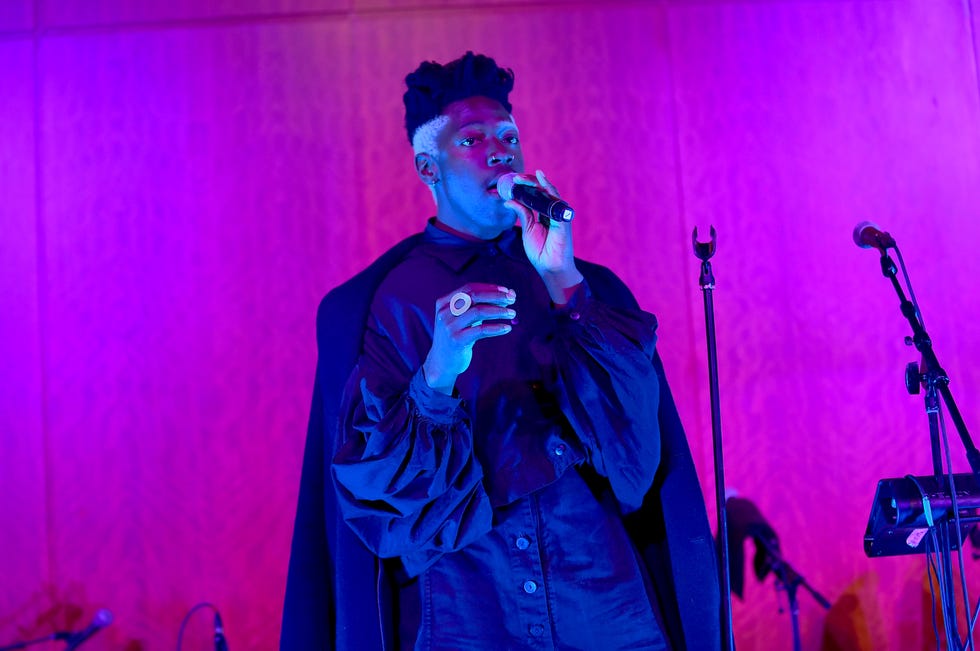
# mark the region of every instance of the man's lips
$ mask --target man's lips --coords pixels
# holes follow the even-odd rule
[[[506,174],[513,173],[510,169],[502,174],[499,175],[492,180],[487,184],[487,192],[493,196],[500,197],[500,195],[497,187],[499,179]]]
[[[496,189],[498,183],[501,178],[508,175],[512,175],[516,176],[517,172],[511,168],[502,168],[497,175],[490,180],[486,185],[488,189]]]

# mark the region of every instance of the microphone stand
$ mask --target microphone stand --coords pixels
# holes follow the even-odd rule
[[[713,301],[713,292],[715,281],[709,260],[714,254],[716,246],[716,230],[710,226],[710,241],[702,243],[697,240],[697,227],[693,232],[692,239],[695,256],[702,261],[699,283],[703,293],[706,328],[713,441],[715,486],[717,513],[717,537],[718,567],[721,584],[721,620],[722,648],[726,651],[734,651],[735,647],[732,622],[731,587],[728,541],[722,438]]]
[[[830,602],[808,583],[806,579],[793,568],[790,563],[783,558],[778,549],[767,540],[760,537],[755,540],[764,547],[770,561],[770,566],[779,583],[783,585],[786,590],[789,604],[793,633],[793,651],[801,651],[801,637],[799,621],[799,605],[796,594],[799,587],[805,588],[823,608],[828,609],[832,608]]]
[[[915,306],[906,297],[897,277],[897,268],[885,248],[881,255],[881,267],[883,275],[890,280],[899,298],[901,311],[908,321],[913,331],[913,343],[922,356],[924,368],[923,378],[927,389],[926,402],[931,421],[938,413],[939,406],[934,394],[937,390],[945,403],[966,451],[967,460],[974,474],[980,476],[980,452],[974,444],[959,410],[949,389],[949,378],[939,362],[932,346],[931,339],[917,316]],[[937,438],[933,442],[934,467],[937,477],[942,476],[938,439],[938,426],[932,434]]]
[[[56,641],[60,640],[69,642],[66,648],[66,651],[70,651],[80,646],[80,643],[72,644],[71,639],[75,633],[64,631],[59,631],[39,638],[23,641],[0,647],[0,651],[13,651],[37,644],[50,641]]]
[[[940,489],[949,491],[956,509],[956,496],[952,486],[947,486],[946,477],[943,472],[939,431],[939,400],[937,394],[942,397],[966,451],[966,457],[974,474],[980,479],[980,453],[972,440],[949,388],[949,377],[939,362],[932,346],[931,338],[925,330],[914,305],[906,296],[897,278],[897,267],[889,255],[887,246],[882,246],[880,262],[883,275],[890,280],[899,298],[901,312],[906,318],[913,332],[912,342],[922,356],[922,374],[907,372],[907,389],[912,392],[913,388],[908,376],[912,376],[925,387],[925,407],[929,424],[934,476]],[[936,570],[942,574],[940,600],[947,634],[959,647],[954,586],[951,567],[951,546],[949,522],[936,527],[938,545],[937,554],[943,557]]]
[[[42,637],[29,640],[23,641],[0,647],[0,651],[13,651],[37,644],[60,639],[58,633],[53,633]]]

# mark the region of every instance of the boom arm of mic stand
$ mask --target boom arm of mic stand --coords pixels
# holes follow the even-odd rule
[[[889,278],[900,300],[901,311],[908,321],[913,331],[913,343],[922,355],[925,364],[926,374],[933,374],[936,384],[966,451],[967,460],[974,474],[980,477],[980,454],[969,433],[949,388],[949,378],[942,368],[934,351],[931,340],[918,317],[914,306],[907,298],[897,278],[897,267],[884,249],[881,256],[881,266],[883,275]]]

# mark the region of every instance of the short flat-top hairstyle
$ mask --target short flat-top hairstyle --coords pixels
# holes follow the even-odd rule
[[[507,98],[515,83],[512,70],[499,67],[492,58],[468,51],[464,56],[444,65],[429,61],[421,63],[417,69],[406,77],[407,90],[403,97],[406,111],[405,122],[408,139],[411,143],[418,128],[441,115],[447,106],[456,101],[476,96],[483,96],[497,101],[510,113],[513,109]]]

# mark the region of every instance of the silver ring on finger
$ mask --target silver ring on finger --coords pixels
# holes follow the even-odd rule
[[[472,306],[472,299],[470,295],[464,292],[457,292],[450,298],[449,307],[451,314],[458,317],[467,311]]]

